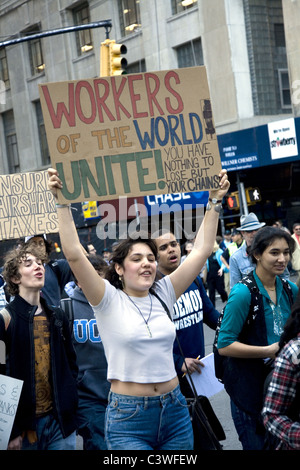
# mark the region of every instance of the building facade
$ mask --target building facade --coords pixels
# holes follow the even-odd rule
[[[0,173],[4,174],[40,170],[50,166],[50,161],[37,85],[46,82],[98,77],[100,73],[100,46],[107,36],[127,46],[128,73],[171,69],[199,65],[206,65],[217,136],[226,136],[226,142],[231,142],[231,134],[265,125],[270,123],[300,116],[300,63],[299,59],[300,37],[300,0],[154,0],[150,2],[145,0],[1,0],[0,8]],[[268,171],[273,180],[267,182],[265,191],[265,167],[238,171],[232,170],[233,190],[242,178],[246,186],[261,186],[264,203],[268,205],[267,213],[260,204],[254,208],[266,221],[282,217],[289,225],[296,218],[300,219],[297,190],[294,185],[299,173],[299,160],[297,155],[290,163],[271,164]],[[103,27],[81,30],[39,38],[40,33],[111,19],[112,27],[108,30]],[[225,211],[229,226],[235,225],[239,211]],[[33,35],[33,40],[6,45],[7,41]]]

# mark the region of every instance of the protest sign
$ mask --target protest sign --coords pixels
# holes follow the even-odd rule
[[[6,450],[7,448],[18,405],[23,384],[23,381],[13,378],[8,376],[0,375],[0,450]]]
[[[58,223],[54,197],[51,192],[47,189],[47,171],[20,173],[5,175],[0,175],[0,240],[11,239],[16,239],[27,236],[45,233],[51,233],[58,232]]]
[[[52,166],[57,169],[64,186],[59,195],[59,202],[79,202],[93,200],[112,200],[122,196],[133,197],[209,190],[218,186],[218,175],[221,169],[221,163],[212,113],[205,66],[157,72],[150,72],[118,76],[49,83],[39,85],[40,96]]]

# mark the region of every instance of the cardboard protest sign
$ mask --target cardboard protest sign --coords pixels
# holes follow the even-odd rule
[[[13,378],[8,376],[0,375],[0,450],[6,450],[8,445],[11,432],[17,410],[18,405],[23,384],[23,381]]]
[[[48,178],[47,171],[36,172],[20,173],[5,175],[0,175],[0,240],[11,239],[17,239],[26,236],[45,233],[51,233],[58,232],[58,223],[54,197],[51,192],[47,189],[47,182]]]
[[[59,196],[59,202],[79,202],[91,200],[112,200],[121,196],[134,197],[161,194],[201,191],[216,187],[221,164],[218,146],[212,113],[205,66],[183,69],[80,80],[41,84],[39,89],[52,166],[57,169],[65,187]]]

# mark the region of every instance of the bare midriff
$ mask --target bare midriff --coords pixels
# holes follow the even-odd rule
[[[172,379],[166,382],[156,383],[150,383],[142,384],[144,383],[126,382],[122,382],[118,380],[111,380],[111,392],[119,394],[133,396],[157,396],[169,393],[178,385],[178,380],[177,376]]]

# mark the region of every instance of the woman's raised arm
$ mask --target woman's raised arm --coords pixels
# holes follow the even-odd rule
[[[75,224],[71,213],[70,206],[66,204],[57,204],[57,209],[60,239],[63,252],[69,264],[71,269],[79,283],[88,301],[93,305],[98,305],[104,295],[105,285],[104,281],[97,273],[87,258],[80,242]],[[57,201],[57,193],[62,187],[62,183],[59,178],[57,170],[50,168],[48,171],[48,187]]]
[[[177,298],[187,289],[200,272],[207,259],[211,255],[216,238],[219,218],[219,212],[215,210],[215,204],[211,203],[211,210],[207,210],[196,237],[193,248],[189,255],[182,264],[181,263],[174,272],[170,274],[170,278],[176,293]],[[229,188],[230,184],[228,179],[226,170],[222,170],[219,176],[219,188],[215,190],[210,190],[209,198],[213,200],[214,198],[218,201],[222,201]]]

